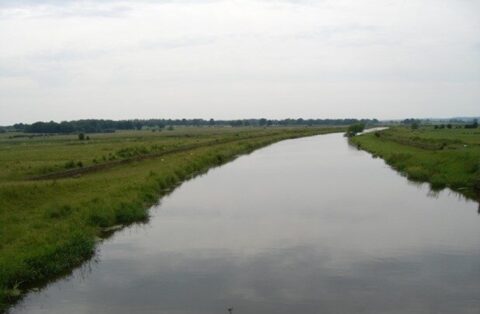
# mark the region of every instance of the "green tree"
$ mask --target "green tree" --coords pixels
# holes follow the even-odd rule
[[[349,126],[345,135],[349,137],[354,136],[358,133],[362,132],[365,128],[365,125],[361,123],[357,123]]]

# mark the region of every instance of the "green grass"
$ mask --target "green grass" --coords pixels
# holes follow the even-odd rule
[[[461,128],[447,129],[435,129],[431,127],[424,127],[414,130],[403,127],[394,127],[386,130],[368,133],[351,138],[352,143],[376,156],[380,156],[391,166],[407,176],[411,180],[423,182],[429,182],[433,189],[441,189],[447,187],[459,192],[469,198],[479,201],[480,181],[480,129],[465,129]]]
[[[0,311],[18,298],[21,293],[32,287],[72,269],[94,253],[95,239],[108,227],[148,220],[148,208],[181,182],[214,166],[220,165],[238,156],[269,144],[285,139],[325,133],[345,131],[339,128],[202,128],[184,127],[170,131],[154,132],[148,131],[120,132],[108,134],[90,134],[90,140],[80,141],[76,135],[25,137],[21,134],[0,133]],[[46,179],[53,174],[56,179]],[[79,170],[71,174],[72,169]]]

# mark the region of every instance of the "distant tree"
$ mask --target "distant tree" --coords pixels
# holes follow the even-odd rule
[[[72,124],[65,121],[62,121],[57,127],[57,131],[60,133],[70,133],[74,132],[74,128]]]
[[[478,120],[476,119],[475,118],[472,122],[472,124],[467,124],[466,123],[465,128],[470,129],[477,128],[478,126]]]
[[[401,123],[405,125],[409,125],[411,128],[412,129],[418,129],[418,128],[420,125],[421,121],[417,119],[409,118],[411,119],[406,119],[401,122]]]
[[[63,134],[76,133],[96,133],[100,132],[107,133],[114,132],[118,130],[149,129],[155,128],[162,129],[166,126],[201,126],[224,125],[260,126],[275,125],[287,126],[308,125],[314,126],[329,125],[349,125],[357,123],[362,123],[368,125],[372,125],[380,122],[376,119],[305,119],[300,118],[296,119],[270,120],[262,118],[260,119],[228,120],[217,120],[211,119],[207,120],[199,119],[163,119],[133,120],[125,120],[113,121],[115,120],[90,119],[56,122],[52,121],[48,122],[36,122],[32,124],[27,124],[19,123],[9,127],[5,127],[6,131],[17,131],[31,133],[39,133],[48,134],[59,133]],[[410,124],[414,119],[407,119],[403,122]]]
[[[85,140],[85,134],[83,133],[79,133],[78,135],[78,139],[81,140]]]
[[[345,135],[349,137],[354,136],[358,133],[362,132],[365,128],[365,125],[361,123],[357,123],[349,126]]]
[[[18,124],[14,124],[13,127],[15,131],[25,131],[26,125],[22,123],[16,123]]]
[[[239,127],[243,126],[243,121],[241,120],[234,120],[230,122],[230,125],[233,127]]]
[[[452,127],[452,124],[448,124],[445,126],[449,129],[453,128]]]

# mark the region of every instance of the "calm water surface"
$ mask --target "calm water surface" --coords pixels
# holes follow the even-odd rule
[[[231,307],[238,313],[480,313],[480,220],[477,203],[464,200],[452,192],[431,193],[427,186],[412,184],[385,165],[383,161],[350,147],[339,133],[285,141],[257,151],[184,184],[150,211],[153,216],[148,224],[124,229],[100,245],[96,258],[79,269],[67,278],[57,281],[39,292],[31,292],[11,313],[227,313],[226,308]]]

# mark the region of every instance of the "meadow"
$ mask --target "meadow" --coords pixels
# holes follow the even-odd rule
[[[388,129],[364,134],[353,137],[349,140],[356,146],[384,159],[387,163],[413,181],[428,182],[435,191],[447,187],[460,193],[467,197],[478,201],[480,197],[480,128],[474,128],[467,129],[459,126],[449,128],[434,128],[434,126],[424,126],[417,129],[405,127],[392,127]]]
[[[78,135],[51,135],[16,133],[4,133],[0,135],[0,312],[30,289],[42,285],[52,278],[65,274],[94,254],[95,244],[111,231],[131,223],[148,221],[148,208],[183,181],[206,171],[211,167],[220,165],[240,155],[281,140],[327,133],[345,131],[343,127],[273,127],[269,128],[247,127],[177,127],[173,130],[153,131],[118,131],[114,133],[88,134],[81,141]]]

